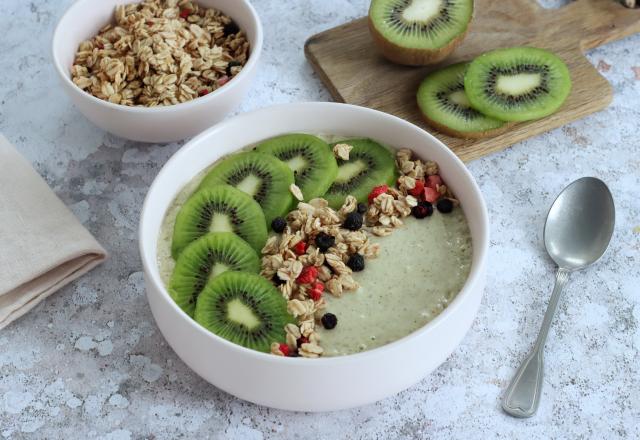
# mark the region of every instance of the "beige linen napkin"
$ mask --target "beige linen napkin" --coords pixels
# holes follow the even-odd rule
[[[51,294],[87,272],[106,259],[107,253],[94,238],[82,225],[30,165],[9,143],[0,133],[0,329],[26,313]]]

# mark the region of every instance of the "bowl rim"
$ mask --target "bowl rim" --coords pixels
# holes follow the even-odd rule
[[[193,138],[173,154],[160,170],[149,187],[143,203],[139,222],[138,245],[146,281],[153,284],[154,290],[145,285],[147,296],[152,289],[152,295],[159,294],[182,319],[187,321],[192,329],[202,334],[214,343],[222,344],[241,355],[250,356],[257,361],[279,363],[286,365],[299,364],[324,366],[346,363],[373,358],[386,351],[392,351],[438,326],[457,310],[467,298],[473,294],[472,290],[477,285],[482,285],[489,247],[489,221],[487,207],[479,186],[466,166],[445,144],[423,129],[399,117],[376,110],[350,104],[330,102],[299,102],[272,105],[235,116],[213,126]],[[190,317],[173,301],[160,277],[155,255],[148,255],[143,242],[150,209],[151,197],[159,181],[164,180],[168,169],[183,156],[191,154],[192,149],[216,132],[223,131],[229,126],[274,110],[288,109],[294,113],[298,107],[314,107],[328,112],[336,106],[367,114],[374,118],[387,118],[398,123],[405,129],[417,130],[441,149],[465,175],[471,184],[472,195],[478,199],[480,216],[472,220],[480,224],[482,240],[472,234],[473,248],[471,269],[465,283],[451,303],[431,321],[409,334],[382,346],[352,354],[311,359],[277,356],[247,348],[227,340],[207,330]]]
[[[77,90],[81,95],[97,105],[101,105],[114,110],[135,113],[167,113],[179,109],[188,109],[211,101],[231,90],[254,70],[262,53],[264,36],[261,22],[256,10],[249,0],[240,0],[247,8],[255,29],[255,39],[251,43],[249,56],[242,70],[226,84],[207,94],[186,102],[164,106],[147,107],[137,106],[127,106],[113,103],[98,98],[80,88],[71,81],[71,75],[65,69],[58,56],[56,48],[61,45],[59,41],[61,25],[73,11],[95,0],[76,0],[64,13],[58,21],[54,29],[51,45],[52,58],[55,70],[65,84]],[[143,0],[133,0],[126,3],[139,3]]]

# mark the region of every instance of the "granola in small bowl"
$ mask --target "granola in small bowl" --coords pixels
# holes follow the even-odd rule
[[[215,9],[202,7],[196,2],[188,0],[144,0],[139,3],[123,4],[116,7],[113,22],[102,27],[94,37],[79,44],[71,71],[72,81],[76,86],[100,99],[120,105],[152,107],[179,104],[204,96],[228,83],[241,71],[249,56],[250,46],[245,34],[230,17]]]

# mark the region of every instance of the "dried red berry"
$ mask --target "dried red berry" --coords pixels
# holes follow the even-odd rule
[[[414,188],[411,189],[407,192],[412,195],[416,197],[420,196],[424,190],[425,186],[423,181],[421,180],[416,180]]]
[[[387,192],[389,188],[388,187],[387,185],[381,185],[373,188],[368,197],[368,199],[369,203],[373,203],[373,200],[378,196]]]
[[[181,10],[179,16],[184,19],[187,19],[188,16],[191,15],[191,10],[187,8],[185,8]]]
[[[298,339],[297,340],[297,344],[299,348],[302,344],[310,342],[309,341],[308,337],[302,336]]]
[[[218,86],[222,86],[227,83],[230,79],[227,75],[221,77],[217,80]]]
[[[297,277],[297,282],[301,284],[308,284],[312,283],[317,279],[318,273],[318,269],[314,266],[307,266],[302,269],[301,274]]]
[[[443,182],[440,176],[436,174],[437,175],[432,175],[427,177],[427,179],[426,186],[427,186],[437,191],[439,186],[443,184]]]
[[[440,195],[436,190],[430,187],[425,187],[424,190],[424,200],[430,203],[435,203],[438,199]]]
[[[312,288],[309,292],[309,297],[315,301],[319,301],[321,299],[324,289],[324,285],[320,282],[315,282]]]
[[[307,245],[304,241],[301,241],[294,245],[294,251],[297,255],[301,255],[305,254]]]
[[[204,96],[208,94],[210,92],[206,89],[203,89],[198,92],[199,97],[200,96]]]
[[[283,354],[285,356],[289,356],[290,354],[290,349],[288,345],[284,343],[280,343],[279,345],[279,349]]]

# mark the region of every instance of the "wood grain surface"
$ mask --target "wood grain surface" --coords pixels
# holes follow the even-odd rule
[[[337,101],[374,108],[403,118],[425,128],[445,143],[463,160],[468,161],[505,148],[517,142],[563,125],[606,107],[612,99],[612,87],[585,57],[583,51],[640,32],[640,9],[628,9],[614,0],[578,0],[559,9],[543,9],[533,0],[476,0],[474,17],[469,35],[455,53],[440,65],[423,67],[407,67],[392,64],[382,57],[374,46],[368,30],[366,18],[359,19],[313,36],[305,43],[305,53],[310,62]],[[422,121],[415,98],[418,85],[428,72],[445,65],[471,59],[487,50],[518,45],[529,45],[552,50],[566,62],[570,69],[573,85],[569,98],[558,112],[541,120],[518,124],[504,134],[480,140],[463,140],[440,134]]]

